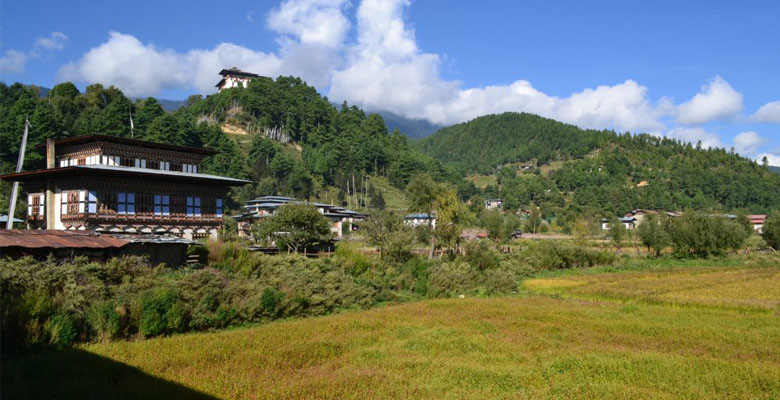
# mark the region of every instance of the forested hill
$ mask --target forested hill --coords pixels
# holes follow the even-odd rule
[[[619,212],[635,208],[676,210],[689,209],[715,209],[735,211],[762,212],[780,208],[780,176],[749,159],[722,149],[702,149],[697,146],[647,134],[620,134],[610,131],[583,130],[575,126],[529,114],[506,113],[480,117],[468,122],[448,127],[417,143],[419,149],[447,165],[454,166],[464,174],[498,175],[498,185],[487,190],[508,199],[512,205],[545,202],[533,188],[537,186],[568,208],[592,208]]]
[[[70,82],[60,83],[44,94],[39,87],[0,82],[0,173],[10,172],[15,165],[26,116],[31,123],[24,168],[30,170],[43,167],[42,155],[33,150],[46,140],[96,133],[128,137],[159,142],[217,149],[221,153],[205,159],[202,166],[204,172],[252,180],[254,184],[243,187],[233,195],[237,202],[257,196],[276,194],[307,198],[354,196],[350,204],[357,204],[358,194],[366,190],[361,182],[364,175],[383,176],[398,189],[403,189],[414,173],[427,172],[436,179],[458,185],[464,198],[472,194],[474,186],[466,183],[453,168],[446,168],[439,162],[413,148],[400,132],[389,133],[383,118],[346,103],[336,106],[298,77],[280,77],[276,79],[257,79],[250,82],[248,88],[232,88],[210,96],[190,96],[182,107],[166,113],[164,104],[154,98],[132,100],[116,88],[94,84],[81,91]],[[0,181],[0,212],[2,212],[9,186]],[[130,119],[134,119],[132,133]]]

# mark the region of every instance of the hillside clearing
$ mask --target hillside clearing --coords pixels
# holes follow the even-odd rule
[[[252,328],[206,334],[192,334],[142,341],[87,345],[72,356],[77,361],[85,357],[99,361],[81,363],[70,360],[67,352],[25,358],[3,369],[4,390],[9,390],[8,382],[21,382],[41,397],[77,395],[98,398],[102,392],[154,394],[182,398],[205,396],[192,389],[220,398],[254,399],[265,398],[622,398],[775,398],[780,396],[780,316],[771,313],[707,307],[672,307],[664,304],[624,303],[600,300],[531,297],[513,298],[435,300],[317,318],[272,323]],[[621,297],[644,296],[653,290],[636,282],[681,282],[665,293],[690,293],[692,276],[727,286],[737,282],[763,299],[779,298],[765,290],[776,281],[777,268],[738,269],[722,268],[717,270],[677,271],[572,276],[536,281],[536,287],[575,290],[593,285],[600,276],[606,283],[624,281]],[[745,301],[739,290],[727,290],[722,295]],[[112,373],[88,370],[109,362]],[[700,295],[706,305],[711,296]],[[69,362],[67,370],[56,367]],[[84,387],[95,388],[85,394]]]

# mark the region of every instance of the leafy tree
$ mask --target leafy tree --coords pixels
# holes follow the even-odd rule
[[[677,255],[684,256],[707,257],[711,255],[722,256],[727,249],[739,249],[750,234],[741,224],[724,216],[690,212],[681,217],[673,219],[668,226],[671,241]]]
[[[637,234],[641,242],[647,247],[648,251],[653,250],[655,256],[659,256],[662,251],[670,244],[670,237],[665,228],[666,222],[660,217],[650,214],[645,217],[641,224],[638,225],[637,230]]]
[[[763,227],[762,231],[762,235],[764,239],[770,247],[774,248],[775,250],[780,251],[780,212],[775,212],[769,215]]]
[[[410,202],[409,212],[420,212],[432,215],[436,205],[437,200],[441,195],[442,188],[427,174],[419,174],[412,178],[406,188],[406,195]],[[432,259],[435,249],[435,235],[431,235],[430,242],[430,246],[428,258]],[[433,232],[433,222],[429,218],[429,230]]]
[[[529,231],[535,235],[540,228],[542,223],[541,215],[540,211],[538,207],[532,207],[531,212],[528,216],[528,220],[526,222],[526,231]]]
[[[260,232],[261,237],[268,237],[276,241],[278,246],[286,247],[288,251],[297,252],[303,250],[305,254],[308,248],[329,242],[333,239],[330,229],[331,224],[329,219],[321,214],[314,206],[303,204],[286,204],[279,207],[267,223],[262,224]]]
[[[377,209],[382,210],[384,209],[386,205],[384,197],[381,190],[377,190],[370,194],[370,207]]]
[[[625,227],[623,223],[619,219],[615,218],[611,224],[609,229],[610,239],[617,249],[620,249],[627,236],[627,232]]]
[[[380,211],[375,213],[367,220],[360,224],[361,230],[369,243],[379,247],[379,256],[381,261],[383,254],[383,249],[389,245],[393,240],[395,234],[405,229],[402,218],[392,211]]]

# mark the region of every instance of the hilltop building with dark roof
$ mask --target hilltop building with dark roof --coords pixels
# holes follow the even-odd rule
[[[223,78],[215,85],[219,92],[226,89],[237,87],[242,87],[247,88],[249,81],[255,78],[261,78],[260,75],[240,70],[239,68],[233,67],[229,69],[222,69],[219,73]]]
[[[0,179],[20,182],[27,195],[27,222],[30,229],[89,231],[105,233],[173,235],[187,239],[216,236],[222,223],[226,195],[230,187],[245,185],[248,181],[200,173],[199,165],[203,158],[218,153],[210,149],[181,146],[103,135],[87,135],[46,141],[46,169],[2,175]]]

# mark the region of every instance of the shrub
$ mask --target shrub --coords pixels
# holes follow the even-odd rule
[[[527,262],[533,266],[540,269],[560,269],[589,267],[599,265],[608,265],[614,263],[616,259],[615,255],[609,252],[592,250],[582,246],[554,241],[541,241],[537,242],[533,242],[521,253],[521,257]]]
[[[275,290],[271,288],[267,288],[263,290],[260,301],[262,309],[265,315],[273,318],[278,316],[279,312],[279,305],[281,301],[284,297],[284,294]]]
[[[185,306],[179,302],[177,293],[173,289],[164,288],[148,294],[142,300],[140,325],[139,330],[144,337],[150,337],[168,333],[181,332],[186,325],[187,317],[187,310]]]
[[[499,265],[499,258],[495,251],[492,250],[487,242],[480,241],[478,242],[468,242],[464,247],[464,254],[461,258],[467,263],[481,271],[494,268]]]
[[[683,216],[672,220],[667,227],[676,256],[684,256],[707,257],[711,255],[722,256],[729,249],[739,249],[750,234],[744,226],[737,221],[718,215],[710,215],[695,213],[688,213]]]
[[[50,338],[50,343],[54,345],[58,348],[62,348],[70,346],[76,341],[78,334],[74,320],[72,316],[66,313],[56,313],[51,318],[48,323]]]
[[[119,336],[121,325],[121,318],[114,306],[111,302],[100,302],[91,306],[87,316],[87,321],[91,329],[93,334],[98,340],[107,341]]]
[[[780,251],[780,212],[775,212],[769,215],[763,227],[762,235],[767,244],[775,250]]]

